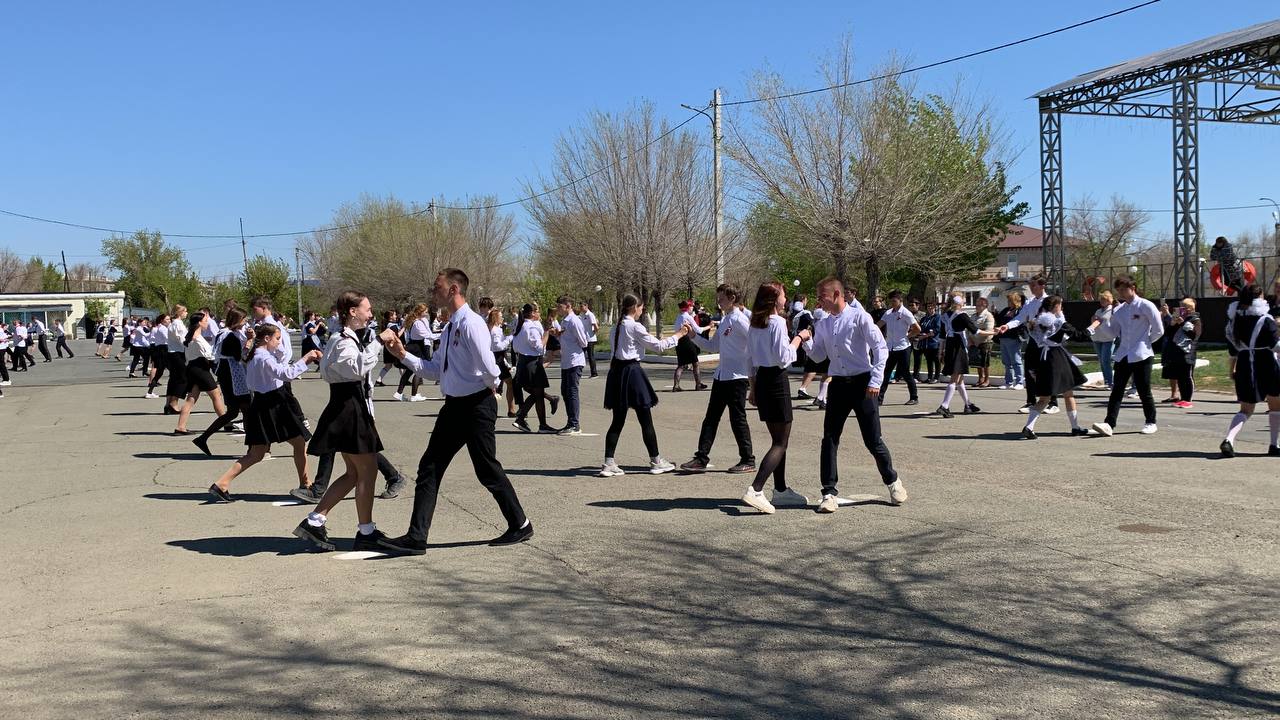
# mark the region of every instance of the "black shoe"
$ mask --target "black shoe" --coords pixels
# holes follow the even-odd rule
[[[532,429],[524,419],[516,419],[512,424],[515,428],[523,432],[527,433],[531,433]]]
[[[552,426],[543,424],[538,426],[537,432],[540,434],[555,434],[559,431]]]
[[[214,498],[213,502],[218,503],[230,503],[234,501],[229,492],[220,488],[215,483],[209,487],[209,492]]]
[[[551,396],[549,399],[551,414],[554,415],[557,413],[560,403],[561,398],[558,396]]]
[[[1022,436],[1024,439],[1033,440],[1038,439],[1038,437],[1032,429],[1028,427],[1024,427],[1022,430]]]
[[[1280,446],[1271,446],[1268,450],[1268,456],[1280,456]]]
[[[424,555],[426,551],[426,544],[412,539],[407,535],[394,538],[389,538],[384,535],[375,540],[381,550],[403,555]]]
[[[970,414],[977,414],[981,412],[979,407],[973,404],[967,404],[963,410],[963,414],[969,415]]]
[[[407,485],[407,481],[402,477],[398,477],[388,482],[386,489],[378,497],[382,499],[394,499],[398,497],[400,493],[404,491]]]
[[[386,538],[385,534],[375,528],[374,532],[367,535],[357,532],[353,544],[353,550],[358,551],[364,551],[385,552],[385,548],[379,544],[381,540]]]
[[[305,488],[299,487],[290,490],[290,495],[301,502],[309,504],[317,504],[323,496],[326,488],[313,483],[311,486]]]
[[[920,401],[916,398],[912,398],[903,404],[906,405],[918,405]]]
[[[754,462],[746,462],[744,461],[729,467],[726,472],[733,474],[739,474],[756,473],[756,468]]]
[[[707,463],[695,457],[689,461],[682,464],[678,467],[681,471],[691,473],[698,473],[705,472],[707,468]]]
[[[1090,434],[1088,429],[1080,427],[1076,427],[1071,429],[1071,434],[1074,436],[1087,436]]]
[[[947,408],[946,408],[940,406],[936,409],[935,413],[943,418],[950,419],[954,417],[954,413],[953,413]]]
[[[175,436],[185,436],[193,434],[188,430],[182,430],[176,429],[171,433]]]
[[[498,537],[489,542],[489,546],[498,546],[515,544],[527,541],[533,536],[533,527],[531,522],[526,522],[523,528],[510,529]]]
[[[385,385],[384,381],[380,380],[376,380],[378,381],[375,381],[375,387],[384,387]]]
[[[213,456],[207,444],[207,440],[202,436],[192,440],[192,443],[198,448],[207,456]]]
[[[180,411],[174,409],[166,403],[164,406],[163,415],[180,415]]]
[[[301,539],[308,541],[324,551],[332,551],[336,550],[336,545],[328,538],[327,529],[323,526],[313,526],[304,518],[294,530],[292,534]]]

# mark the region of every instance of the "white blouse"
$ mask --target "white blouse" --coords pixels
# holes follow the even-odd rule
[[[501,326],[495,326],[490,329],[492,344],[492,350],[496,353],[501,353],[506,351],[510,346],[513,340],[514,336],[508,336],[504,335],[503,330]]]
[[[200,358],[213,361],[215,358],[212,346],[201,333],[195,333],[185,348],[185,358],[188,363]]]
[[[374,335],[369,344],[361,349],[356,333],[352,329],[343,327],[342,332],[331,335],[324,349],[319,366],[320,376],[328,383],[367,381],[368,375],[375,366],[381,364],[381,344]]]
[[[774,314],[769,317],[766,327],[762,328],[751,326],[748,335],[748,342],[751,366],[753,374],[758,367],[789,367],[796,359],[796,349],[792,347],[785,321],[781,316]]]
[[[628,360],[638,360],[642,358],[646,348],[655,352],[659,352],[670,349],[676,346],[678,339],[675,335],[659,340],[652,336],[644,325],[629,317],[624,317],[614,329],[612,355],[613,359]]]
[[[274,391],[283,387],[285,383],[302,376],[307,371],[307,363],[301,360],[291,363],[282,362],[271,352],[264,347],[259,347],[255,351],[246,368],[246,383],[250,392],[261,393]]]
[[[529,319],[523,322],[518,333],[513,336],[513,344],[516,351],[519,355],[530,356],[541,356],[545,354],[544,333],[541,323],[535,320]]]

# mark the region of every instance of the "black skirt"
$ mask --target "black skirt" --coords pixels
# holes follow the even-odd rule
[[[516,368],[514,384],[525,391],[549,387],[549,382],[546,372],[542,365],[543,356],[535,356],[519,355]]]
[[[512,370],[508,361],[506,352],[494,352],[495,363],[498,367],[500,372],[498,377],[502,380],[512,380]]]
[[[948,377],[958,374],[962,375],[968,372],[969,366],[969,358],[966,344],[961,340],[952,341],[949,337],[945,344],[941,374]]]
[[[184,353],[176,352],[169,352],[166,349],[165,366],[170,372],[166,387],[166,395],[173,397],[185,396],[187,390],[186,371],[187,366]]]
[[[366,454],[381,452],[383,448],[373,417],[369,412],[362,381],[330,383],[330,399],[318,421],[315,433],[307,448],[307,454],[319,456],[335,453]]]
[[[244,420],[245,442],[246,446],[263,445],[286,442],[296,438],[310,439],[310,434],[302,425],[300,420],[291,409],[289,401],[281,388],[263,393],[254,393],[247,409]]]
[[[323,350],[323,344],[317,335],[312,334],[304,337],[301,344],[302,348],[302,353],[305,354],[314,349],[318,349]]]
[[[1038,350],[1035,357],[1036,361],[1025,369],[1028,384],[1035,397],[1058,396],[1084,383],[1087,380],[1064,347],[1050,347],[1042,360]]]
[[[1248,352],[1243,352],[1238,355],[1234,384],[1238,402],[1254,404],[1264,402],[1266,397],[1280,395],[1280,363],[1273,352],[1267,348]]]
[[[604,397],[604,408],[611,409],[616,407],[629,408],[650,408],[658,404],[658,398],[651,383],[642,369],[638,360],[628,360],[612,359],[607,376]]]
[[[207,393],[217,388],[218,384],[212,370],[211,362],[201,356],[189,362],[185,369],[187,383],[186,388],[186,395],[196,389]]]
[[[804,372],[808,373],[827,374],[829,370],[830,359],[825,359],[819,362],[813,360],[811,356],[806,355],[803,364]]]
[[[677,354],[677,361],[679,365],[689,365],[698,361],[699,354],[699,350],[696,344],[687,335],[679,339],[676,346]]]
[[[760,420],[764,422],[792,422],[793,414],[788,374],[786,368],[773,366],[764,366],[757,369],[755,379],[755,403],[759,413]]]

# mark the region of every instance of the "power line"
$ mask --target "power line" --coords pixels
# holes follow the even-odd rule
[[[892,78],[933,68],[987,54],[1058,34],[1124,14],[1161,2],[1161,0],[1147,0],[1146,2],[1059,28],[995,46],[934,62],[859,80],[768,97],[721,103],[721,106],[743,105],[791,98],[835,90]]]
[[[1013,47],[1098,22],[1158,3],[1163,0],[1147,0],[1142,3],[1076,23],[1003,44],[895,72],[840,84],[770,97],[719,103],[720,107],[749,104],[813,94],[918,72]],[[628,154],[591,172],[555,187],[518,199],[478,206],[455,206],[433,205],[394,217],[413,217],[428,213],[434,208],[468,211],[488,210],[522,204],[545,196],[579,183],[614,167],[632,155]],[[243,235],[164,233],[166,238],[199,239],[237,239],[291,237],[320,232],[328,232],[359,227],[361,222],[297,231]],[[0,209],[0,214],[23,219],[81,229],[128,235],[135,231],[117,229],[41,217]],[[636,153],[668,137],[696,118],[701,112],[697,111],[665,132],[640,146]]]

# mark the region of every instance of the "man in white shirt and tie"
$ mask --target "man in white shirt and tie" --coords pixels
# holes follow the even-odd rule
[[[872,455],[894,506],[904,502],[909,498],[892,465],[890,453],[882,438],[878,409],[878,401],[887,355],[887,344],[869,314],[847,303],[843,281],[829,276],[818,284],[819,303],[830,315],[815,325],[813,337],[804,343],[806,351],[817,360],[830,359],[828,374],[832,381],[828,393],[820,460],[820,475],[823,496],[817,512],[830,513],[837,509],[837,456],[841,434],[850,412],[855,413],[864,445]]]
[[[1154,352],[1151,345],[1164,334],[1163,322],[1155,304],[1137,295],[1135,281],[1127,275],[1116,276],[1113,284],[1118,303],[1113,310],[1108,328],[1118,335],[1118,346],[1114,353],[1113,384],[1105,420],[1091,427],[1097,435],[1109,437],[1113,435],[1118,413],[1131,377],[1138,392],[1144,413],[1145,423],[1141,430],[1142,435],[1157,433],[1156,408],[1150,384]]]
[[[910,370],[912,340],[922,331],[913,313],[903,306],[902,292],[895,289],[888,294],[889,307],[881,316],[878,324],[883,330],[888,352],[888,356],[884,373],[886,378],[896,370],[897,378],[905,380],[909,394],[907,405],[918,405],[918,389],[913,375]],[[883,388],[877,401],[882,406],[887,388]]]
[[[432,299],[436,306],[450,309],[450,320],[442,332],[439,349],[431,359],[425,360],[408,353],[393,332],[383,332],[381,339],[387,349],[416,374],[430,380],[439,379],[445,402],[438,415],[427,447],[418,466],[413,510],[408,533],[400,537],[379,539],[379,544],[394,553],[424,555],[442,477],[454,455],[465,446],[469,452],[476,477],[493,495],[508,525],[507,531],[490,541],[490,545],[507,545],[526,541],[532,537],[533,529],[503,468],[497,459],[494,430],[497,408],[494,394],[500,375],[492,350],[492,337],[485,320],[468,306],[466,296],[469,280],[462,270],[447,267],[436,277]]]
[[[580,424],[580,406],[579,385],[582,373],[586,365],[586,351],[588,344],[588,333],[582,319],[573,312],[573,300],[567,295],[562,295],[556,300],[558,313],[561,317],[558,328],[551,332],[560,339],[561,385],[561,395],[564,400],[567,418],[567,425],[559,431],[559,435],[581,435]]]
[[[748,337],[750,326],[750,316],[740,307],[742,292],[731,284],[721,284],[717,289],[717,304],[723,315],[711,338],[703,337],[700,329],[690,336],[700,348],[719,355],[719,363],[714,374],[708,405],[699,436],[698,447],[692,459],[679,467],[683,472],[703,472],[710,467],[709,454],[715,440],[720,420],[727,407],[729,413],[730,423],[738,448],[739,462],[727,469],[729,473],[754,473],[756,468],[746,406],[751,373]]]

